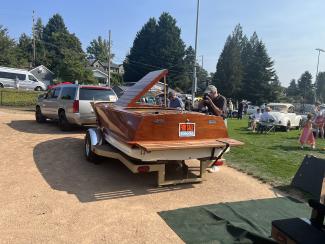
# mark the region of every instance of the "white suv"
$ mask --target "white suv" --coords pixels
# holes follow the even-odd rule
[[[46,119],[51,119],[58,120],[59,126],[63,131],[71,129],[71,124],[84,125],[96,124],[96,117],[90,102],[102,101],[117,102],[117,96],[111,88],[99,86],[82,85],[72,84],[66,84],[64,85],[59,85],[52,88],[45,94],[39,97],[36,107],[35,113],[36,121],[42,123],[46,121]]]

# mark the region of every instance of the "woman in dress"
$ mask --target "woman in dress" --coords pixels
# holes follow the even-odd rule
[[[299,139],[301,145],[301,149],[303,149],[304,145],[308,144],[309,146],[310,144],[313,150],[315,147],[315,139],[313,133],[312,126],[313,124],[312,119],[312,115],[310,114],[307,115],[307,120],[303,128],[301,135]]]

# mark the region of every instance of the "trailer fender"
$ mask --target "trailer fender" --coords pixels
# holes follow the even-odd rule
[[[97,145],[101,145],[103,140],[102,139],[102,133],[99,129],[95,128],[90,128],[89,130],[88,128],[89,137],[90,135],[91,146],[91,150],[93,150],[93,147]]]

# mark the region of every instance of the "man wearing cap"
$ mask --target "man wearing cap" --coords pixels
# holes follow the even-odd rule
[[[178,108],[183,109],[184,107],[184,105],[181,99],[177,97],[175,92],[174,91],[170,91],[168,94],[169,102],[169,106],[167,107],[174,108]]]
[[[214,85],[210,85],[206,88],[205,93],[204,100],[201,101],[199,105],[199,109],[200,109],[204,106],[208,106],[208,111],[209,113],[217,116],[221,116],[226,119],[227,111],[227,105],[226,98],[218,93],[217,89]]]

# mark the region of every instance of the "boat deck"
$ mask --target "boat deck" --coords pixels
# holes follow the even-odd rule
[[[223,148],[227,145],[231,146],[231,147],[244,145],[243,144],[243,143],[239,141],[233,139],[227,138],[218,138],[220,139],[192,140],[170,141],[143,141],[139,142],[135,141],[131,143],[129,141],[129,143],[144,149],[149,152],[152,151],[159,151],[168,149],[172,150],[181,149],[185,149],[206,148]]]

